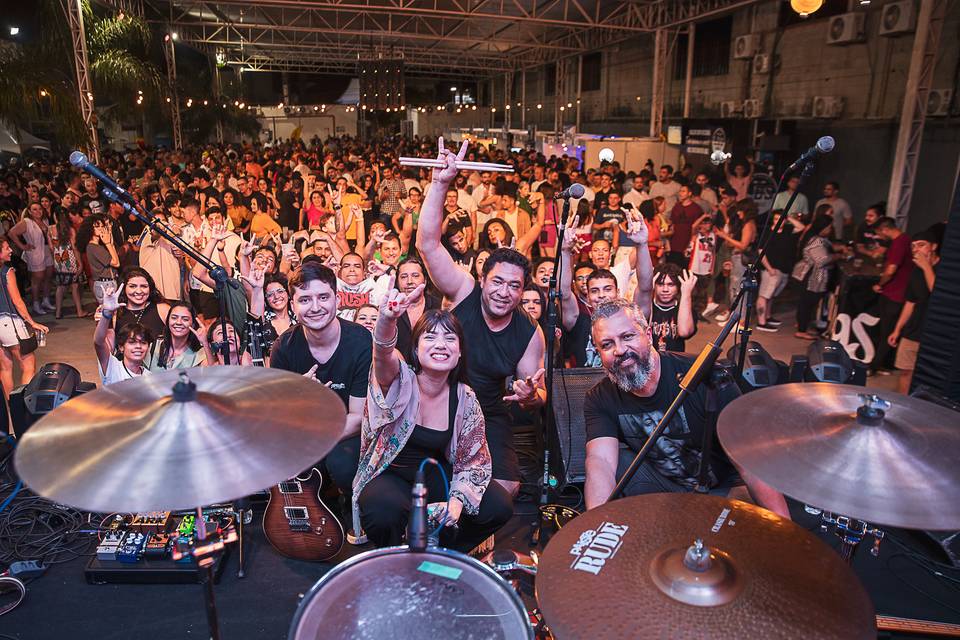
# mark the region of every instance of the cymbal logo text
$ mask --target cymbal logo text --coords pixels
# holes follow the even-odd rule
[[[605,522],[595,530],[588,530],[582,533],[580,537],[571,548],[570,553],[576,557],[571,566],[574,569],[583,571],[598,575],[607,561],[615,556],[622,544],[623,537],[629,528],[628,526]]]

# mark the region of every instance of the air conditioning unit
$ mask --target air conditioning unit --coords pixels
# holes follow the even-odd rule
[[[751,59],[758,52],[760,41],[760,36],[755,34],[739,36],[735,39],[734,46],[734,50],[733,55],[734,59]]]
[[[770,72],[771,68],[771,57],[769,54],[759,53],[754,56],[752,69],[754,74],[766,74]]]
[[[748,99],[743,102],[743,117],[753,119],[761,117],[761,101],[758,99]]]
[[[828,25],[827,44],[836,45],[840,45],[861,42],[865,39],[865,13],[846,13],[835,16],[831,18]]]
[[[743,103],[736,101],[721,101],[720,106],[721,118],[733,118],[742,115]]]
[[[926,116],[948,116],[953,93],[952,89],[931,89],[928,95]]]
[[[837,118],[841,116],[844,106],[844,98],[835,96],[815,96],[813,100],[812,118]]]
[[[886,36],[893,36],[915,31],[916,17],[916,10],[913,0],[899,0],[901,1],[891,2],[883,6],[879,30],[879,35]]]

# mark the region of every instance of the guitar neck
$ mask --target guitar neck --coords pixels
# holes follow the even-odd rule
[[[936,622],[889,616],[877,615],[876,619],[877,629],[883,631],[892,631],[953,637],[960,637],[960,625],[956,624]]]

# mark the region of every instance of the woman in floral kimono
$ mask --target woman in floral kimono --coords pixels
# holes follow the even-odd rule
[[[410,507],[412,486],[417,469],[424,458],[434,458],[442,464],[449,479],[449,497],[446,492],[440,472],[430,464],[425,468],[429,502],[446,503],[438,520],[445,523],[440,539],[442,546],[468,552],[500,528],[512,515],[512,499],[498,483],[491,483],[491,460],[486,440],[483,415],[473,390],[466,383],[465,345],[461,327],[455,317],[447,311],[428,310],[413,327],[411,363],[404,362],[396,348],[398,318],[423,294],[424,284],[406,295],[391,287],[382,303],[374,334],[374,356],[362,426],[360,463],[353,485],[354,532],[362,530],[378,547],[402,544]]]

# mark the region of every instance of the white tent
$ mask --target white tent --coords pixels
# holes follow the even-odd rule
[[[17,136],[6,123],[0,123],[0,151],[17,154],[19,154],[30,148],[39,146],[49,149],[50,145],[49,141],[41,139],[25,131],[21,130]]]

